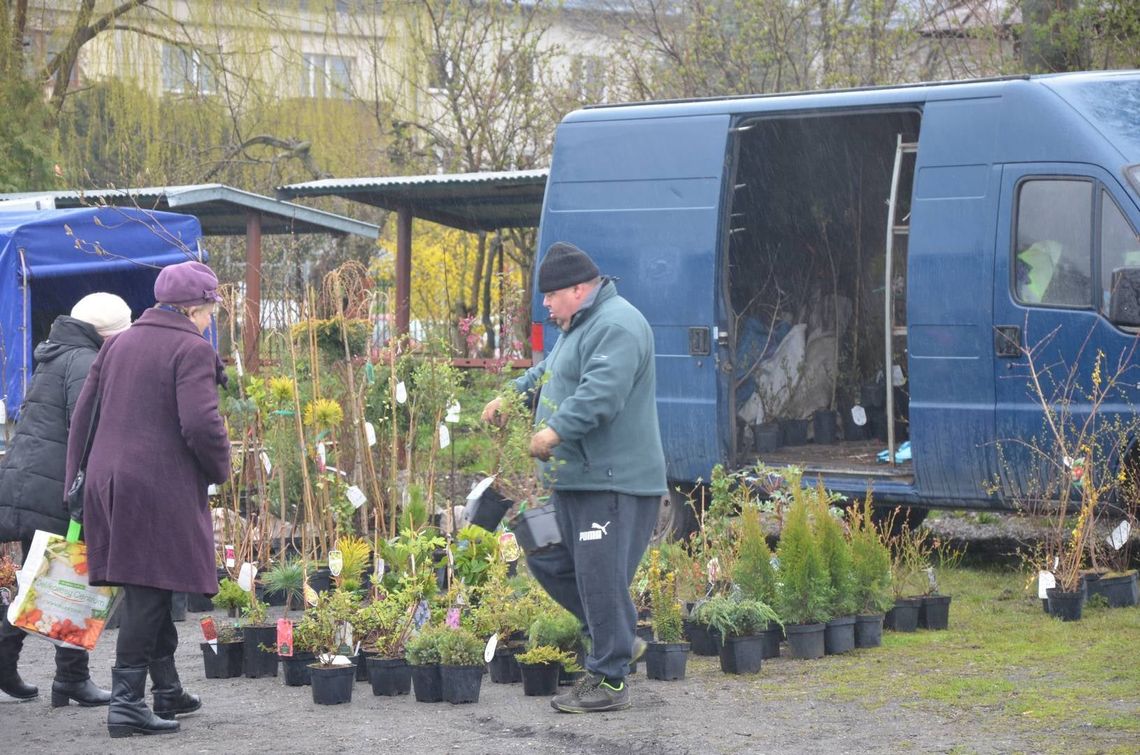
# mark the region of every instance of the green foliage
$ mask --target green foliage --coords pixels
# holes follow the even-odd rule
[[[580,670],[576,658],[572,653],[548,645],[539,645],[517,654],[515,659],[520,663],[529,665],[552,664],[557,663],[561,665],[566,672],[573,673]]]
[[[550,645],[569,652],[576,652],[582,647],[582,636],[580,623],[576,617],[568,611],[559,607],[544,612],[537,617],[530,626],[528,637],[529,646]]]
[[[416,530],[404,528],[399,535],[390,541],[377,542],[378,551],[388,567],[381,581],[381,587],[387,591],[411,590],[429,598],[437,593],[438,587],[434,570],[437,566],[434,553],[445,546],[446,541],[433,530]]]
[[[741,512],[737,536],[737,550],[732,571],[733,582],[738,586],[745,597],[761,601],[770,604],[774,603],[776,588],[776,575],[771,562],[772,557],[761,522],[759,509],[748,507]]]
[[[263,626],[267,625],[267,606],[264,602],[257,600],[255,593],[248,593],[249,603],[247,607],[242,610],[242,617],[244,625],[253,626]]]
[[[491,565],[499,560],[499,541],[495,534],[473,525],[469,525],[458,531],[453,542],[449,544],[452,554],[454,575],[465,585],[472,588],[481,588],[487,582]]]
[[[381,658],[398,658],[404,656],[406,643],[414,628],[414,608],[418,603],[421,596],[415,592],[399,591],[389,593],[381,600],[373,601],[361,607],[353,621],[353,626],[361,641],[362,647],[374,650]]]
[[[694,611],[693,621],[715,629],[723,636],[749,636],[767,630],[770,623],[780,621],[779,616],[770,606],[760,601],[745,598],[741,599],[720,595],[703,602]]]
[[[458,628],[442,632],[437,643],[437,647],[441,664],[455,666],[483,666],[484,643],[467,629]]]
[[[356,617],[359,610],[359,598],[355,593],[341,590],[334,590],[319,594],[317,604],[308,608],[294,631],[294,646],[326,658],[321,661],[326,662],[333,655],[347,655],[352,652],[348,644],[347,627]]]
[[[806,624],[824,622],[830,619],[831,590],[829,577],[809,522],[809,492],[793,487],[794,500],[785,518],[777,551],[780,583],[777,592],[777,610],[785,623]]]
[[[334,578],[339,589],[350,591],[356,591],[360,589],[362,584],[363,573],[370,567],[371,547],[364,539],[354,536],[343,536],[337,540],[336,546],[342,556],[342,568],[340,574]]]
[[[233,580],[226,578],[219,583],[219,592],[214,596],[213,601],[216,606],[227,609],[245,609],[249,607],[250,600],[249,595]]]
[[[286,599],[284,614],[286,617],[290,607],[295,604],[300,605],[303,599],[304,577],[304,565],[301,561],[294,559],[286,559],[278,562],[261,574],[262,583],[268,591],[283,593]]]
[[[831,616],[850,616],[858,609],[856,577],[852,561],[851,547],[844,534],[842,525],[837,515],[839,510],[830,508],[826,503],[818,503],[814,518],[814,531],[823,563],[830,580],[831,602],[828,611]],[[824,501],[823,496],[817,496],[816,501]]]
[[[853,571],[855,575],[855,593],[856,611],[867,614],[882,613],[889,609],[893,602],[891,583],[891,564],[890,551],[882,541],[872,519],[871,494],[851,509],[851,523],[850,542]]]
[[[409,664],[419,666],[440,663],[440,645],[444,634],[456,631],[445,627],[425,627],[407,642],[405,656]]]
[[[655,639],[660,642],[680,642],[683,635],[683,623],[680,604],[677,599],[675,573],[666,569],[659,549],[653,549],[650,553],[647,584],[651,608],[651,623]]]
[[[482,591],[479,603],[472,612],[476,632],[482,636],[489,636],[497,632],[500,644],[510,644],[510,636],[518,632],[526,633],[539,615],[550,608],[554,603],[532,578],[522,576],[511,579],[506,578],[506,564],[499,561],[490,566],[488,580]]]

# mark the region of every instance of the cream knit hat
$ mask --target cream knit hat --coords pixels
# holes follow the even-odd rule
[[[85,296],[75,304],[69,316],[93,325],[100,336],[105,338],[126,330],[131,324],[131,311],[129,305],[119,296],[104,292],[97,292]]]

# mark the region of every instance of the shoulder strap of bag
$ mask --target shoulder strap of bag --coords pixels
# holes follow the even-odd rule
[[[98,423],[100,412],[102,391],[103,387],[101,380],[96,393],[94,409],[92,411],[82,456],[78,468],[78,472],[85,472],[91,450],[93,443],[93,439]]]

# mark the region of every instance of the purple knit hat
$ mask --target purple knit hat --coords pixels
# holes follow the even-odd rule
[[[194,260],[162,268],[155,282],[154,289],[155,298],[158,303],[182,306],[193,306],[222,300],[218,290],[218,277],[206,264]]]

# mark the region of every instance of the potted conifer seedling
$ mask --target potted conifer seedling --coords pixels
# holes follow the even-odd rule
[[[440,666],[440,652],[439,645],[442,633],[450,630],[445,627],[425,627],[407,642],[405,653],[411,669],[414,696],[417,702],[435,703],[443,701],[442,680]]]
[[[653,641],[649,642],[646,651],[646,671],[648,678],[665,681],[684,679],[690,643],[684,641],[681,608],[676,596],[675,574],[663,568],[660,552],[655,549],[651,552],[648,571],[648,587],[650,595]]]
[[[830,619],[831,591],[830,580],[809,522],[808,492],[800,487],[798,478],[792,477],[789,485],[793,499],[785,518],[777,551],[780,581],[777,592],[778,611],[783,620],[790,651],[794,658],[809,659],[823,657],[825,649],[824,637],[825,623]]]
[[[550,645],[535,645],[516,655],[520,671],[524,696],[552,696],[557,692],[559,679],[564,670],[574,673],[580,671],[573,654]]]
[[[440,658],[441,689],[444,701],[454,704],[478,702],[482,679],[485,669],[485,663],[483,657],[484,643],[467,629],[457,626],[441,633],[437,646]]]
[[[885,611],[892,606],[890,551],[882,541],[871,517],[871,495],[862,502],[853,507],[851,517],[850,542],[855,583],[856,606],[855,643],[856,648],[867,648],[880,646]]]
[[[817,488],[814,530],[820,553],[830,581],[830,605],[827,611],[831,617],[825,624],[825,654],[839,654],[849,652],[855,648],[856,579],[853,566],[851,549],[840,520],[841,512],[831,507],[822,489]]]

